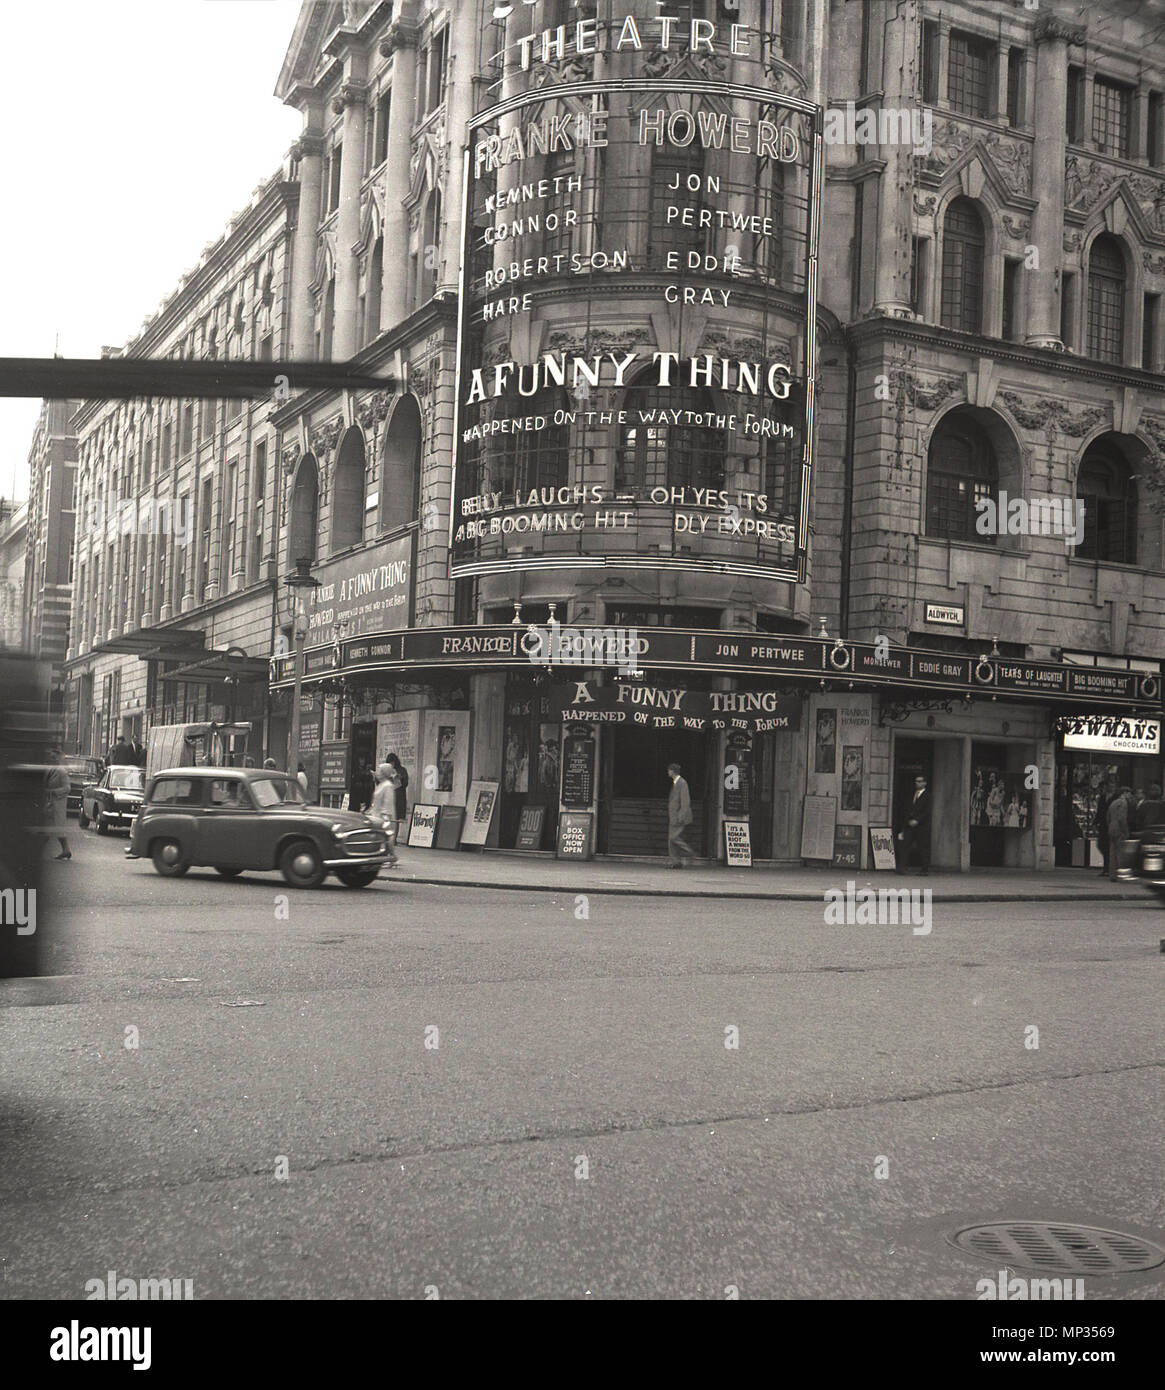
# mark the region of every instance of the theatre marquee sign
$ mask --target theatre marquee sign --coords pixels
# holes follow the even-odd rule
[[[699,671],[704,673],[811,679],[818,687],[839,682],[944,692],[953,697],[996,697],[1159,709],[1161,705],[1160,677],[1140,672],[944,654],[922,649],[897,648],[808,637],[740,634],[725,631],[640,628],[636,632],[635,666],[643,670]],[[531,663],[529,629],[521,624],[489,627],[421,628],[375,634],[306,651],[305,675],[308,680],[344,673],[430,669],[477,670],[493,668],[556,669],[549,660],[543,668]],[[615,651],[590,653],[580,666],[616,670],[627,663],[626,655]],[[273,685],[289,685],[294,677],[294,658],[273,661]],[[778,713],[760,708],[709,709],[711,714]],[[576,646],[577,630],[563,627],[561,645],[565,648]]]
[[[465,163],[463,270],[459,307],[454,502],[449,530],[453,577],[530,569],[603,567],[700,570],[801,581],[806,577],[812,458],[821,112],[812,103],[751,86],[713,81],[632,78],[542,87],[497,104],[472,119]],[[677,169],[663,185],[652,171]],[[690,327],[706,320],[707,342]]]

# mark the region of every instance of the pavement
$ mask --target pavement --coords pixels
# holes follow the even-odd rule
[[[928,875],[854,871],[842,868],[764,867],[730,868],[718,863],[697,860],[686,870],[669,870],[665,862],[607,857],[586,861],[558,860],[546,853],[421,849],[399,847],[400,868],[386,876],[415,883],[516,891],[643,896],[729,898],[821,902],[825,892],[855,882],[855,891],[864,887],[900,888],[906,885],[930,888],[934,902],[1018,902],[1125,901],[1144,900],[1147,892],[1136,882],[1114,882],[1094,870],[1062,868],[1040,872],[1002,869],[973,869],[966,873],[935,870]]]

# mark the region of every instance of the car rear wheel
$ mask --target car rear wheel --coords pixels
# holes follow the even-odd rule
[[[288,845],[280,855],[279,868],[286,882],[291,886],[298,888],[313,888],[318,886],[326,876],[327,871],[319,851],[310,841],[302,840]]]
[[[163,839],[154,843],[151,852],[151,858],[156,871],[162,876],[180,876],[185,874],[190,866],[184,855],[181,845],[174,839]]]
[[[336,869],[336,876],[344,886],[352,888],[360,888],[368,886],[378,877],[379,867],[359,869]]]
[[[214,865],[215,871],[221,876],[225,878],[232,879],[238,877],[243,871],[242,867],[226,866]]]

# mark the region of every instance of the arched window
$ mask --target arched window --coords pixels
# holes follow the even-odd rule
[[[692,222],[698,225],[703,201],[704,152],[696,135],[687,146],[668,144],[653,147],[647,252],[648,265],[653,269],[664,271],[668,252],[679,253],[678,267],[686,272],[688,252],[704,252],[708,233],[697,225],[684,225],[678,219],[668,220],[668,207],[692,209]]]
[[[972,420],[955,413],[944,418],[933,433],[928,453],[926,513],[926,533],[928,537],[991,544],[996,539],[993,533],[982,534],[975,526],[981,515],[976,505],[983,499],[998,499],[998,465],[994,449],[982,428]]]
[[[341,442],[336,464],[332,492],[331,551],[335,553],[357,544],[362,539],[365,486],[366,453],[362,433],[358,427],[353,426],[346,431]]]
[[[1085,454],[1078,471],[1076,494],[1078,502],[1083,502],[1083,538],[1074,551],[1078,558],[1129,564],[1136,564],[1136,491],[1130,467],[1117,449],[1093,444]]]
[[[710,390],[645,385],[629,387],[623,402],[627,423],[622,426],[615,464],[615,487],[617,491],[637,490],[642,493],[656,486],[722,487],[727,446],[726,432],[691,423],[675,423],[672,411],[710,413],[715,407]]]
[[[977,207],[969,198],[957,198],[951,204],[944,219],[943,237],[941,300],[941,325],[961,331],[979,333],[982,325],[983,275],[985,239],[983,223]]]
[[[364,343],[372,342],[380,334],[380,316],[384,245],[382,236],[376,239],[369,261],[365,294]]]
[[[416,519],[422,461],[422,425],[420,411],[415,397],[405,394],[397,404],[390,419],[384,442],[380,494],[380,529],[384,531],[407,525]]]
[[[1108,362],[1121,362],[1123,352],[1126,268],[1120,243],[1115,237],[1106,234],[1097,238],[1092,247],[1089,260],[1088,297],[1088,355]]]
[[[494,455],[490,462],[493,484],[508,495],[516,491],[565,486],[569,479],[569,455],[570,427],[553,423],[555,412],[567,408],[566,393],[559,388],[545,388],[523,403],[523,410],[530,416],[542,415],[548,421],[544,428],[494,436]]]
[[[289,549],[288,554],[289,568],[293,568],[297,560],[305,558],[315,562],[318,557],[318,471],[315,459],[310,453],[300,461],[293,490],[289,534]]]

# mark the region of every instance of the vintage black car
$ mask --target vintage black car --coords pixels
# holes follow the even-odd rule
[[[133,827],[129,856],[150,858],[159,875],[172,877],[184,874],[194,865],[212,866],[223,877],[234,878],[247,869],[266,871],[278,869],[288,884],[299,889],[317,887],[330,871],[347,887],[363,887],[373,882],[392,852],[381,826],[357,813],[308,805],[294,776],[262,769],[203,767],[169,768],[149,780],[143,805]]]
[[[67,800],[67,814],[79,814],[82,808],[82,791],[87,784],[98,782],[105,768],[103,759],[78,755],[66,755],[62,763],[69,777],[70,784]]]
[[[130,829],[142,803],[144,782],[142,770],[139,766],[114,764],[107,767],[98,779],[85,785],[82,790],[79,817],[79,827],[85,829],[92,823],[100,834],[106,834],[111,827]]]

